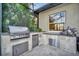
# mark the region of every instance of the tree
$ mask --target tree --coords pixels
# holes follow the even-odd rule
[[[2,19],[3,17],[2,24],[3,24],[2,27],[3,30],[1,31],[6,32],[8,31],[8,25],[12,25],[23,26],[27,26],[30,30],[31,31],[35,31],[33,30],[36,25],[35,26],[35,21],[33,19],[34,17],[32,16],[34,16],[30,11],[28,3],[24,4],[25,3],[16,3],[18,4],[12,3],[4,3],[3,5],[2,3],[2,8],[3,10],[2,15],[3,13]]]

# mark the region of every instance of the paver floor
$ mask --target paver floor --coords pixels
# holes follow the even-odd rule
[[[79,54],[75,54],[67,52],[58,48],[53,47],[48,45],[41,45],[39,46],[38,46],[32,49],[31,51],[23,53],[21,56],[78,56]]]

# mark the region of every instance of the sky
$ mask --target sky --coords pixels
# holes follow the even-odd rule
[[[36,10],[41,7],[47,4],[48,3],[34,3],[34,9]]]

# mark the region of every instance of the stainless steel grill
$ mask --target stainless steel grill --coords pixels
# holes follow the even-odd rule
[[[28,28],[27,27],[15,26],[9,26],[9,31],[11,39],[15,39],[28,38],[30,36],[30,32]]]

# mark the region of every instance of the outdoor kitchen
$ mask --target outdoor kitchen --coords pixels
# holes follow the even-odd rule
[[[33,11],[33,10],[31,11],[35,12],[31,14],[32,13],[28,12],[30,10],[26,8],[26,4],[6,4],[2,4],[4,8],[6,5],[9,6],[5,8],[2,10],[6,12],[3,13],[3,19],[2,26],[3,24],[2,28],[1,37],[0,43],[1,41],[1,55],[4,56],[75,56],[79,55],[79,23],[78,25],[79,17],[79,12],[78,14],[79,8],[78,9],[79,5],[79,4],[70,4],[54,3],[56,4],[50,3],[51,4],[46,4],[42,7],[38,8],[38,9]],[[12,16],[11,19],[6,15],[8,14]],[[6,9],[8,8],[10,11],[8,12]],[[17,10],[20,12],[13,12],[13,11],[17,11]],[[14,13],[9,14],[11,10],[11,12],[12,12]],[[24,9],[19,8],[19,6],[23,8]],[[14,8],[14,6],[16,7],[18,8]],[[9,9],[11,8],[13,8],[13,9]]]
[[[70,32],[64,33],[64,31],[62,36],[62,32],[55,32],[57,31],[51,32],[29,32],[28,28],[26,27],[10,26],[9,28],[10,32],[9,33],[5,33],[1,35],[2,41],[1,39],[2,44],[1,42],[2,48],[1,46],[2,50],[2,55],[5,56],[7,55],[8,57],[8,55],[11,56],[13,55],[14,56],[20,55],[26,52],[29,52],[33,50],[33,48],[34,48],[40,45],[48,45],[54,47],[56,47],[58,49],[64,50],[69,53],[76,54],[78,52],[77,49],[77,40],[75,35],[74,34],[72,35],[68,33]],[[67,29],[66,31],[68,31]]]

